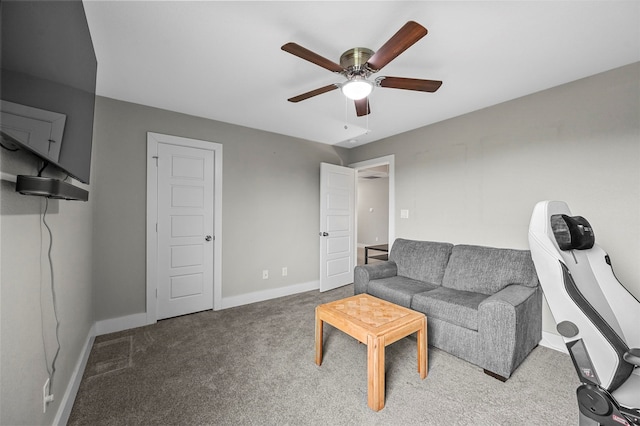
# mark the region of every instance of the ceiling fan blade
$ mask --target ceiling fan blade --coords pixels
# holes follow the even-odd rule
[[[339,73],[343,71],[343,68],[338,64],[315,53],[293,42],[289,42],[281,47],[281,49],[296,56],[329,70],[330,71]]]
[[[364,98],[362,99],[353,101],[355,102],[356,113],[358,117],[364,116],[370,114],[370,111],[371,112],[369,103],[368,98]]]
[[[409,21],[395,34],[368,60],[367,65],[372,72],[376,72],[380,70],[399,55],[427,34],[428,30],[421,25],[413,21]]]
[[[376,79],[376,83],[381,87],[429,92],[435,92],[442,85],[442,81],[409,78],[393,77],[380,77]]]
[[[331,84],[326,86],[310,91],[294,97],[288,99],[288,101],[296,103],[321,94],[334,90],[338,88],[338,86],[334,84]]]

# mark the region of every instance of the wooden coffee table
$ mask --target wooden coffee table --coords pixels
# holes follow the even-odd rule
[[[417,351],[418,369],[421,379],[426,378],[428,362],[427,357],[427,337],[426,318],[424,314],[394,304],[374,297],[367,294],[360,294],[354,296],[317,306],[315,317],[315,363],[320,366],[322,362],[323,338],[323,323],[326,322],[361,342],[367,344],[368,382],[367,398],[369,407],[375,411],[383,409],[385,400],[385,347],[417,331]]]

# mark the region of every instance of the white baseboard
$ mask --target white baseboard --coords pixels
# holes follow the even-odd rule
[[[312,281],[310,282],[250,293],[231,297],[223,298],[221,304],[221,309],[224,309],[267,300],[313,290],[319,289],[319,281]],[[121,331],[146,325],[148,325],[147,316],[145,312],[95,322],[95,336],[98,336]]]
[[[249,304],[308,291],[319,289],[319,281],[312,281],[310,282],[256,292],[224,298],[222,300],[221,305],[223,309]],[[95,322],[95,336],[98,336],[121,331],[146,325],[148,325],[147,316],[145,312]]]
[[[146,313],[141,313],[107,320],[99,321],[93,324],[89,331],[87,338],[71,376],[55,417],[52,424],[62,426],[67,424],[75,401],[92,347],[96,336],[124,330],[141,326],[146,324]]]
[[[310,282],[272,289],[254,292],[235,296],[227,297],[222,299],[222,309],[225,309],[258,302],[264,301],[276,298],[319,289],[319,281],[312,281]]]
[[[90,329],[84,346],[81,352],[66,389],[53,422],[53,425],[66,425],[68,422],[83,375],[96,335],[96,328],[95,323]]]
[[[96,336],[112,333],[129,329],[147,325],[147,316],[146,311],[142,313],[139,313],[105,320],[97,321],[95,325],[96,331]]]
[[[539,343],[540,345],[563,353],[568,354],[568,351],[564,342],[563,338],[559,335],[553,333],[542,331],[542,339]]]

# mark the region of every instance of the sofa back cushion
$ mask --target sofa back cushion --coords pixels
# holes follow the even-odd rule
[[[453,248],[443,280],[442,285],[449,288],[491,295],[511,284],[518,284],[530,287],[538,286],[538,279],[529,250],[504,249],[467,245],[457,245]]]
[[[397,275],[437,285],[441,285],[447,264],[453,245],[449,243],[408,240],[398,238],[395,241],[389,254],[389,260],[394,261],[397,266]]]

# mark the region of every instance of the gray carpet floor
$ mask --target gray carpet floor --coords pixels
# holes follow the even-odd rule
[[[314,364],[314,309],[316,305],[352,295],[354,288],[350,285],[325,293],[314,291],[216,312],[208,311],[161,321],[156,324],[96,338],[69,421],[70,425],[455,425],[578,425],[575,390],[579,383],[568,355],[543,347],[537,347],[507,382],[503,383],[484,374],[483,369],[429,346],[429,370],[427,379],[420,380],[417,369],[415,336],[410,336],[386,347],[386,403],[382,411],[374,412],[367,407],[366,346],[332,327],[325,324],[323,366]]]

